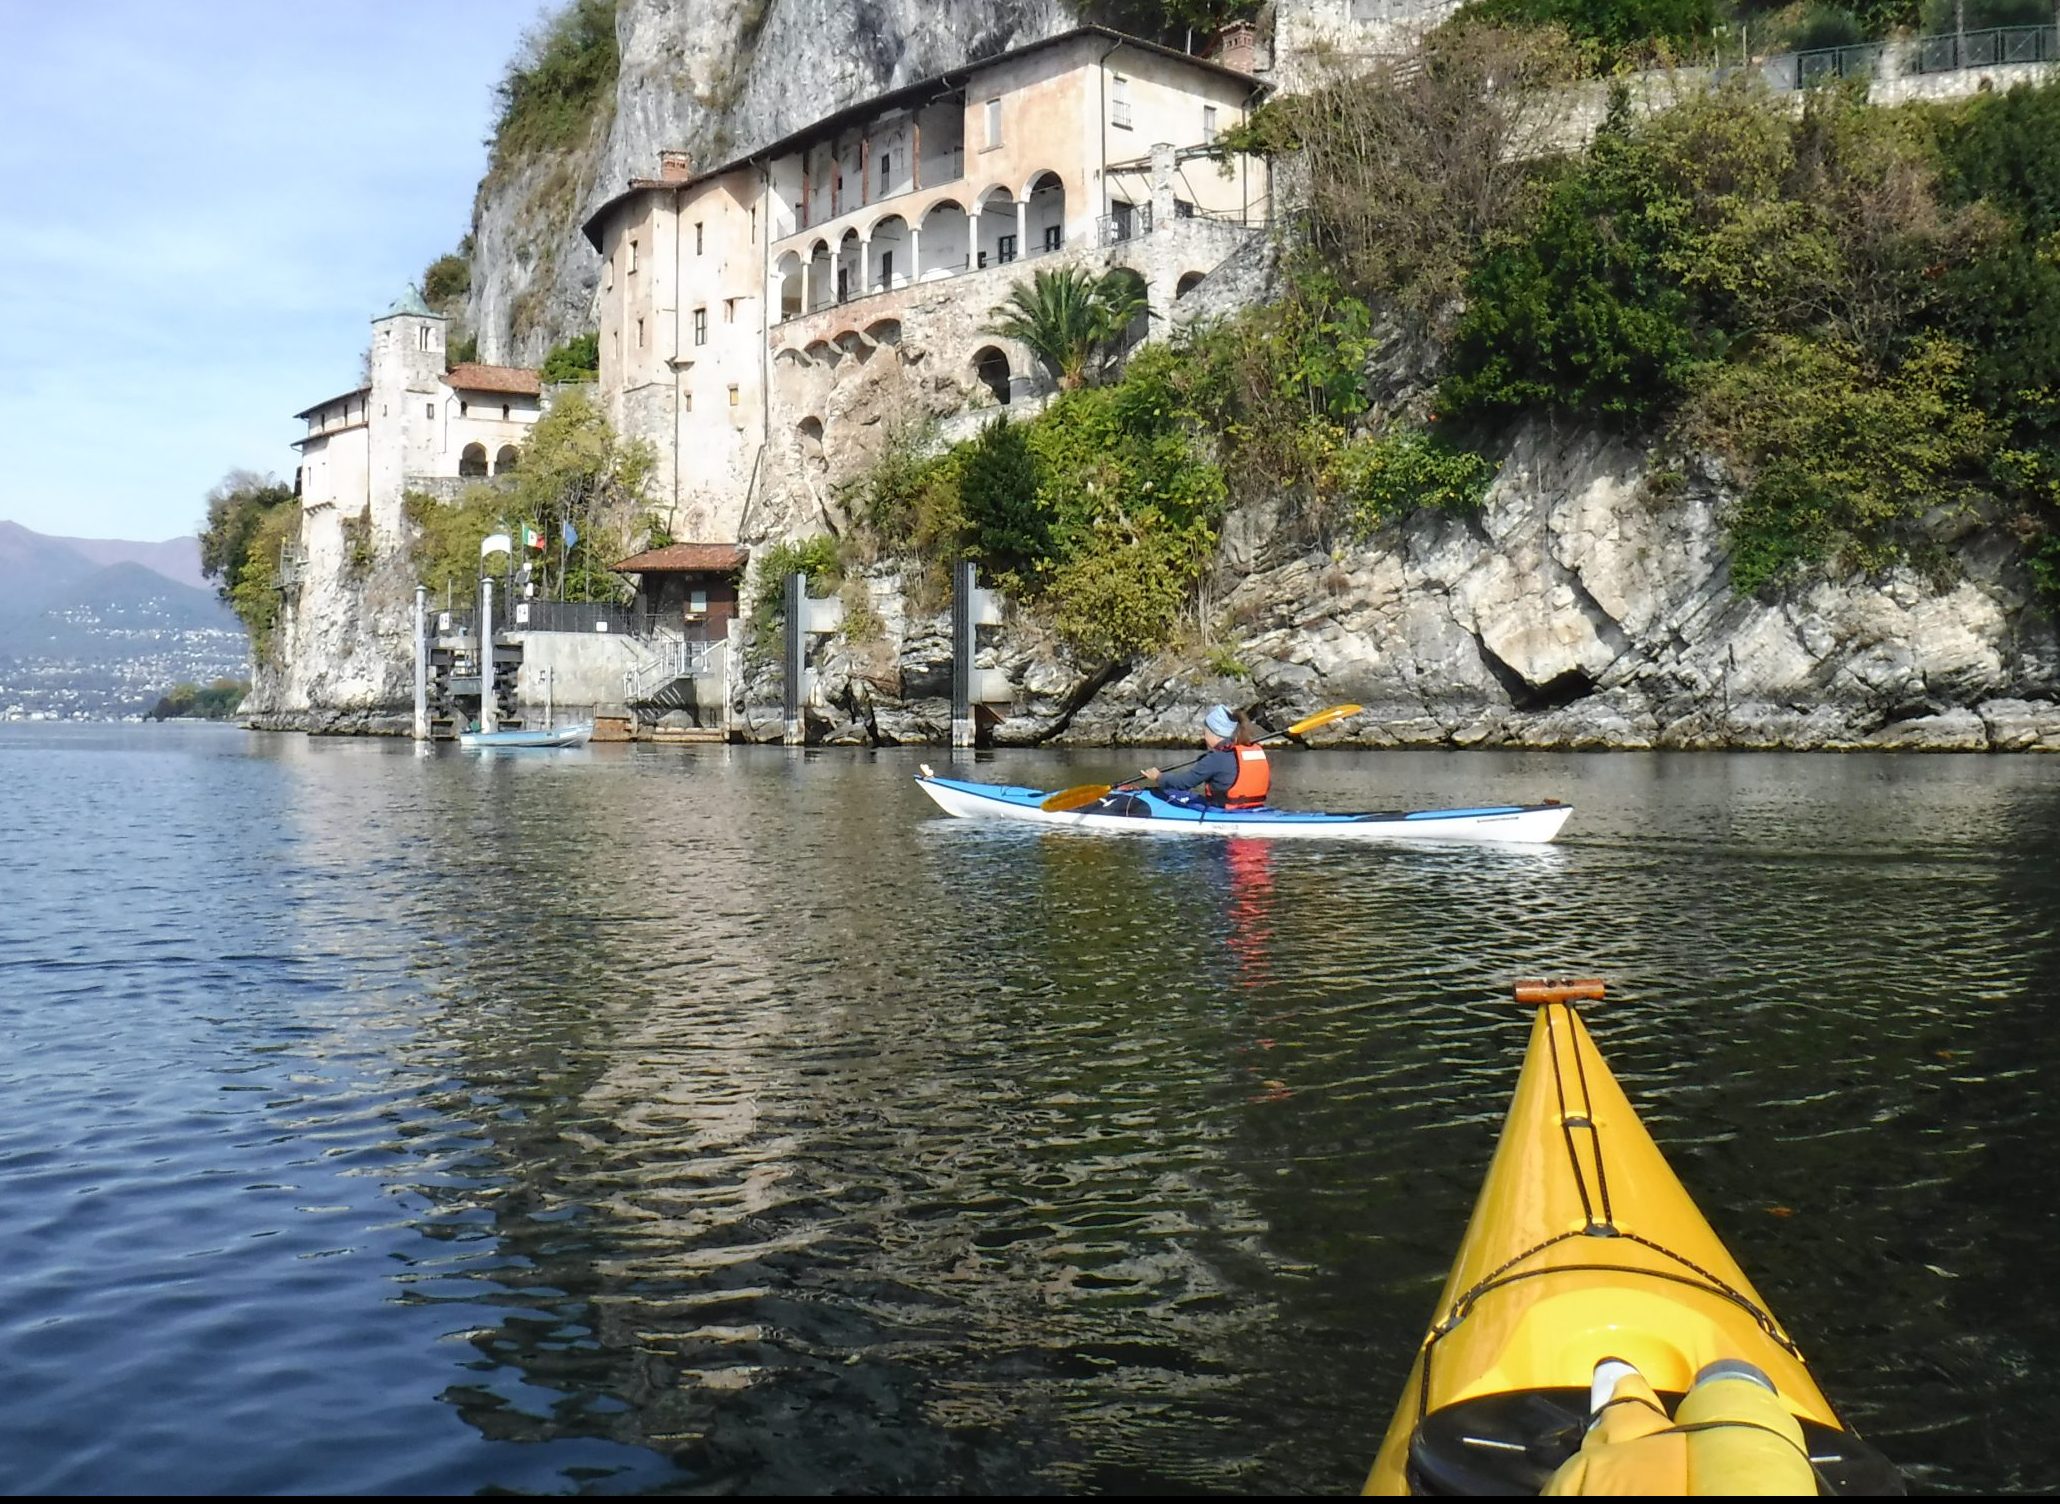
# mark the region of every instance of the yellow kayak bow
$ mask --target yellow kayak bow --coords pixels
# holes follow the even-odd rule
[[[1603,996],[1600,982],[1518,983],[1517,999],[1538,1009],[1515,1096],[1468,1228],[1365,1490],[1368,1494],[1577,1492],[1612,1475],[1607,1464],[1588,1461],[1607,1438],[1601,1425],[1585,1448],[1598,1364],[1631,1376],[1615,1404],[1637,1390],[1666,1408],[1638,1432],[1661,1431],[1680,1456],[1705,1453],[1684,1487],[1649,1479],[1650,1491],[1757,1492],[1753,1479],[1709,1477],[1718,1448],[1747,1428],[1769,1433],[1751,1420],[1690,1424],[1711,1402],[1680,1403],[1710,1366],[1755,1369],[1769,1388],[1803,1440],[1777,1445],[1823,1492],[1901,1493],[1896,1470],[1844,1428],[1789,1337],[1690,1199],[1605,1064],[1573,1004]]]

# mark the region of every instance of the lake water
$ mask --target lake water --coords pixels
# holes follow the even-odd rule
[[[2060,1401],[2060,1201],[2044,1183],[2060,1145],[2060,758],[1286,753],[1275,763],[1282,802],[1380,808],[1561,797],[1578,806],[1561,845],[1531,851],[1190,842],[974,826],[939,818],[908,778],[925,753],[626,747],[490,758],[207,728],[0,727],[9,846],[0,917],[0,1490],[35,1491],[1351,1491],[1369,1464],[1477,1190],[1527,1037],[1507,983],[1535,972],[1603,974],[1616,1000],[1590,1013],[1597,1039],[1690,1189],[1797,1339],[1834,1404],[1923,1489],[2060,1488],[2051,1417]],[[1062,786],[1128,770],[1119,754],[1011,753],[962,764],[974,776]]]

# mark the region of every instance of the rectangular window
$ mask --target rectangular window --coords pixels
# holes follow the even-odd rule
[[[693,310],[692,321],[693,343],[697,346],[705,345],[707,340],[707,311],[704,307]]]
[[[695,226],[695,255],[703,255],[705,243],[703,222],[697,222]]]
[[[1000,146],[1002,141],[1001,101],[997,98],[988,100],[985,105],[985,147],[992,148]]]
[[[729,405],[734,408],[740,405],[739,387],[732,383],[728,387]]]
[[[1218,112],[1216,106],[1205,106],[1203,110],[1203,143],[1214,143],[1218,134]]]
[[[724,299],[724,323],[734,323],[737,301],[735,297]]]
[[[683,389],[681,394],[682,410],[689,413],[693,411],[694,403],[691,389]]]
[[[628,244],[628,260],[626,269],[628,274],[635,274],[638,269],[639,257],[639,244],[637,240],[631,239]]]
[[[751,241],[754,245],[756,241],[757,218],[755,205],[750,208],[750,227]]]
[[[1017,236],[1013,234],[997,236],[996,258],[999,263],[1006,264],[1017,258]]]
[[[511,408],[510,404],[503,403],[501,411],[501,416],[503,421],[509,420],[511,416]]]
[[[645,345],[645,323],[643,318],[637,318],[636,323],[636,347],[642,349]]]
[[[893,251],[883,251],[881,257],[881,287],[884,289],[893,287]]]
[[[435,408],[433,403],[425,404],[425,418],[429,420],[433,421],[435,417]]]
[[[880,158],[880,177],[879,186],[880,192],[884,195],[889,191],[891,180],[891,152],[883,151]]]
[[[689,592],[688,611],[695,615],[705,615],[708,608],[708,595],[706,589],[694,589]]]
[[[462,418],[467,416],[469,412],[469,402],[461,400],[459,404],[459,416]]]
[[[1129,129],[1131,125],[1130,106],[1127,79],[1121,76],[1112,76],[1110,101],[1111,109],[1110,123],[1117,128]]]
[[[1057,251],[1062,248],[1063,240],[1063,227],[1058,225],[1044,227],[1043,235],[1043,249],[1047,252]]]

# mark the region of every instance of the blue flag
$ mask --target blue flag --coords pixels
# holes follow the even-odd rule
[[[561,524],[561,534],[564,545],[568,549],[576,543],[578,534],[568,519]]]

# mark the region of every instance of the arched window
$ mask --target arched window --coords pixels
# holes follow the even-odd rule
[[[503,445],[495,456],[494,470],[495,475],[513,474],[518,468],[519,452],[514,445]]]
[[[477,442],[466,445],[461,453],[459,473],[461,477],[472,478],[482,478],[488,475],[488,465],[485,447]]]
[[[1040,172],[1031,182],[1026,195],[1028,201],[1027,222],[1030,245],[1024,248],[1025,254],[1039,254],[1062,249],[1065,241],[1065,190],[1061,179],[1054,172]]]
[[[975,376],[992,394],[999,405],[1008,405],[1011,400],[1010,370],[1006,354],[996,346],[987,346],[975,353],[972,360]]]
[[[921,223],[919,278],[928,278],[953,275],[967,268],[970,262],[968,217],[963,206],[951,200],[943,200],[931,206]]]

